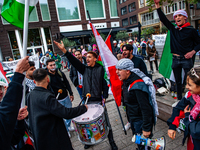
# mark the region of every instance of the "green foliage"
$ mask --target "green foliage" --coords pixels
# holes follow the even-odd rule
[[[91,38],[90,39],[90,43],[94,43],[92,44],[96,43],[96,40],[93,34],[90,34]],[[102,33],[100,33],[100,34],[104,41],[106,40],[106,35]]]
[[[154,0],[147,0],[146,2],[148,7],[149,6],[150,6],[149,10],[152,11],[152,7],[154,4]],[[164,2],[170,3],[168,4],[171,5],[174,3],[174,0],[160,0],[159,4],[162,5],[163,5]],[[184,0],[187,1],[188,3],[195,4],[200,0]]]
[[[63,38],[62,40],[64,44],[65,47],[72,47],[77,45],[75,41],[70,40],[67,38]]]
[[[162,29],[162,33],[166,33],[168,30],[166,26],[162,26],[161,31]]]
[[[134,31],[133,33],[132,31],[132,36],[135,37],[136,37],[140,34],[139,33],[138,31]]]
[[[116,40],[127,40],[129,37],[128,33],[125,31],[121,31],[117,32],[116,36]]]
[[[142,29],[141,34],[143,36],[151,35],[151,34],[155,33],[155,29],[152,27],[148,27],[150,28],[146,28]]]

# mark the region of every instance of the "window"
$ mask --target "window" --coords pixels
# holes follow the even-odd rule
[[[199,9],[200,9],[200,3],[199,1],[196,5],[196,8]]]
[[[185,9],[185,1],[182,1],[182,9]]]
[[[144,4],[144,0],[140,0],[140,5],[143,5]]]
[[[136,9],[135,2],[134,2],[129,5],[128,6],[129,12],[135,11]]]
[[[172,7],[168,6],[168,13],[172,12],[171,11],[170,8]]]
[[[147,25],[156,24],[154,23],[159,23],[159,21],[160,21],[157,13],[155,9],[153,12],[149,12],[147,13],[141,14],[141,19],[142,23],[140,23],[144,26]]]
[[[119,0],[119,3],[122,4],[123,2],[123,0]]]
[[[128,0],[123,0],[123,2],[126,2]]]
[[[179,9],[182,9],[182,2],[180,0],[179,5]]]
[[[38,16],[37,11],[35,6],[34,8],[29,16],[29,22],[38,22],[39,20],[38,21]]]
[[[121,15],[123,15],[127,14],[127,7],[126,6],[122,8],[121,9]]]
[[[109,0],[109,5],[110,3],[109,7],[110,5],[110,13],[111,17],[118,17],[117,9],[117,5],[116,0]]]
[[[136,24],[137,22],[137,18],[135,14],[134,16],[130,17],[130,22],[131,26],[132,24]]]
[[[85,9],[89,11],[91,19],[92,18],[104,18],[104,13],[103,4],[102,0],[84,0],[85,2]],[[88,19],[88,16],[87,17]]]
[[[123,18],[122,23],[123,28],[124,26],[128,26],[128,18],[124,19]]]
[[[79,12],[77,0],[55,0],[58,14],[58,17],[59,21],[75,20],[79,20],[80,19],[79,16]]]
[[[172,5],[172,9],[173,13],[175,11],[177,11],[177,3],[175,3]]]
[[[14,60],[21,59],[21,58],[18,46],[15,33],[14,31],[8,31],[8,33],[10,41],[11,47],[13,54],[13,56]]]
[[[50,21],[51,19],[50,18],[50,14],[47,0],[39,0],[41,12],[43,21]]]

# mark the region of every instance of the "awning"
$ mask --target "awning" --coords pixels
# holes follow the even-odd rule
[[[90,36],[92,33],[93,35],[92,30],[85,30],[83,31],[70,32],[66,32],[60,33],[62,37],[73,38],[83,37]],[[117,28],[112,28],[112,34],[114,32],[123,31],[127,31],[127,29],[119,27]],[[111,29],[111,28],[107,28],[105,29],[98,29],[98,32],[101,33],[109,33]]]

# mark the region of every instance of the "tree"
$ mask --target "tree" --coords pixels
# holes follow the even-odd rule
[[[154,33],[155,33],[155,29],[152,27],[148,27],[150,28],[146,28],[142,29],[141,34],[141,35],[145,37]]]
[[[72,47],[77,45],[75,41],[70,40],[67,38],[63,38],[62,40],[64,44],[65,47]]]
[[[91,37],[90,42],[91,43],[96,43],[96,40],[93,34],[90,34]],[[106,38],[106,35],[102,33],[100,33],[100,35],[103,39],[105,42]]]
[[[190,16],[190,12],[189,9],[190,11],[189,4],[195,4],[200,0],[184,0],[184,1],[186,5],[186,11],[188,15],[189,16]],[[170,4],[168,5],[173,5],[174,1],[175,0],[160,0],[160,3],[158,3],[162,6],[164,2],[168,2]],[[150,6],[149,10],[150,8],[150,11],[152,11],[152,7],[154,4],[154,0],[147,0],[146,2],[148,6]],[[188,17],[188,22],[192,23],[191,22],[191,18],[192,17]]]
[[[166,26],[162,26],[161,31],[162,29],[162,33],[166,33],[168,30]]]
[[[139,33],[138,31],[134,31],[133,33],[132,31],[132,36],[135,37],[137,37]]]
[[[116,40],[127,40],[129,37],[128,33],[125,31],[121,31],[117,32],[116,36]]]

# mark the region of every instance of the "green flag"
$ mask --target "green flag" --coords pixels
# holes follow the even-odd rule
[[[159,69],[159,73],[161,74],[166,78],[170,79],[172,72],[172,57],[170,45],[170,31],[168,31],[164,47],[162,55],[160,62]]]
[[[2,17],[11,24],[20,28],[23,28],[24,24],[24,16],[25,4],[25,0],[4,0],[4,1],[1,13]],[[29,9],[29,16],[30,14],[39,0],[30,0]]]

